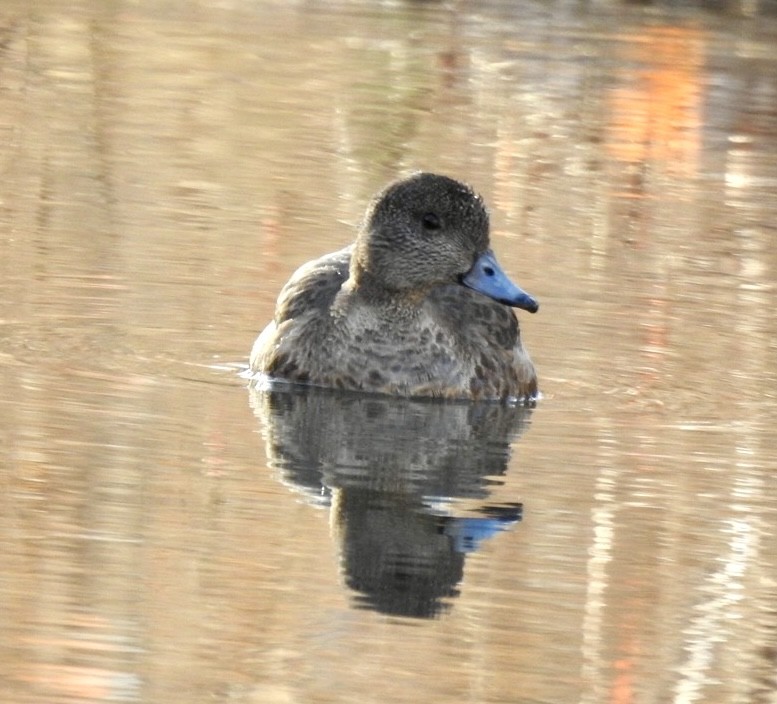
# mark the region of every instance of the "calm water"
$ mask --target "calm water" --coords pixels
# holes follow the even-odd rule
[[[13,704],[68,702],[414,703],[621,704],[650,702],[774,704],[777,694],[777,17],[774,3],[640,4],[569,2],[134,2],[6,0],[0,4],[0,481],[0,700]],[[299,263],[349,242],[370,194],[397,175],[421,167],[472,182],[491,205],[495,247],[506,270],[542,302],[538,316],[522,315],[525,342],[538,366],[545,399],[533,410],[406,402],[284,390],[249,393],[239,375],[254,337],[271,315],[278,289]]]

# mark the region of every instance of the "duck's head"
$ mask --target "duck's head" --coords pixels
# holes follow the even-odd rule
[[[430,173],[419,173],[392,183],[376,196],[369,208],[357,240],[354,258],[356,276],[371,287],[397,294],[422,293],[437,285],[457,283],[467,286],[505,304],[534,312],[539,308],[537,302],[512,282],[502,270],[490,248],[488,214],[481,197],[465,184],[444,176]]]

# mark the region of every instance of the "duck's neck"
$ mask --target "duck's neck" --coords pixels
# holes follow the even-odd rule
[[[354,257],[351,263],[349,278],[344,287],[348,291],[360,301],[372,306],[384,308],[404,316],[417,311],[420,304],[428,294],[428,290],[391,288],[387,287],[384,281],[375,276],[370,270],[366,268]]]

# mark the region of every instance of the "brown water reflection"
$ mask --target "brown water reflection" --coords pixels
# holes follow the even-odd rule
[[[6,0],[0,7],[0,372],[0,478],[0,692],[2,701],[281,702],[772,702],[777,690],[777,593],[775,229],[777,218],[777,17],[772,3],[662,4],[488,2],[484,3],[114,3]],[[368,197],[389,179],[414,167],[441,171],[471,182],[492,206],[495,248],[504,267],[542,300],[541,314],[521,322],[545,395],[526,429],[452,416],[394,450],[426,452],[425,462],[386,473],[403,488],[376,518],[371,472],[366,487],[342,471],[341,460],[365,462],[357,438],[336,429],[313,463],[290,464],[287,452],[311,447],[277,431],[314,409],[313,405],[256,420],[235,370],[271,313],[278,288],[299,263],[349,242]],[[411,536],[427,557],[444,556],[447,574],[422,603],[437,619],[405,619],[368,596],[353,565],[386,566],[369,560],[379,540]],[[522,520],[466,552],[450,550],[457,520],[521,503]],[[436,452],[434,437],[462,463],[454,473]],[[333,509],[319,510],[322,487],[334,496]],[[311,419],[336,421],[332,407]],[[292,465],[318,469],[291,477]],[[354,434],[360,424],[340,415]]]

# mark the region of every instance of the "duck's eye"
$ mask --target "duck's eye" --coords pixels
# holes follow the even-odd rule
[[[426,230],[431,231],[440,229],[441,223],[439,218],[436,214],[432,212],[428,212],[423,215],[421,219],[422,225]]]

